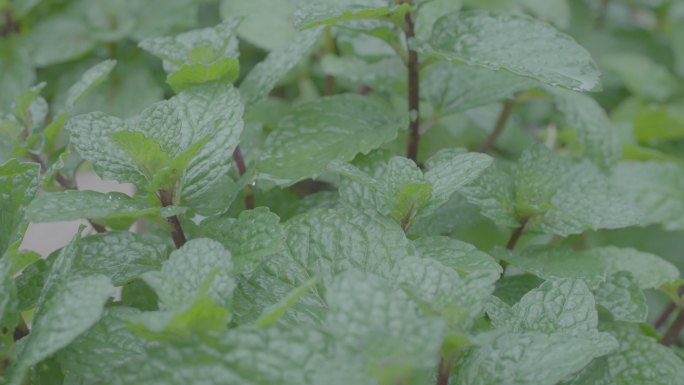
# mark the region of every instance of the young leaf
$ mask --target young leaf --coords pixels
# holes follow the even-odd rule
[[[247,2],[239,0],[223,0],[220,5],[220,11],[222,18],[235,17],[243,17],[237,31],[239,36],[249,42],[265,50],[270,51],[286,47],[297,33],[292,23],[292,15],[296,9],[296,0],[255,0]]]
[[[88,95],[92,90],[104,81],[114,68],[117,62],[114,60],[105,60],[87,70],[75,84],[71,86],[67,92],[67,95],[65,105],[65,110],[69,111]]]
[[[11,160],[0,165],[0,191],[2,191],[2,199],[0,199],[0,256],[4,254],[13,243],[18,241],[23,233],[26,222],[25,215],[26,207],[32,200],[37,191],[39,179],[39,166],[36,164],[19,162],[18,160]]]
[[[36,77],[33,68],[33,64],[31,59],[27,53],[26,48],[22,41],[15,37],[9,37],[1,42],[0,47],[0,85],[3,91],[0,95],[0,108],[7,108],[14,101],[15,97],[20,95],[34,83]]]
[[[239,273],[248,273],[255,269],[263,257],[277,253],[280,249],[283,239],[283,231],[279,223],[279,217],[271,212],[266,208],[261,207],[253,210],[243,211],[238,218],[216,217],[207,218],[200,223],[201,235],[219,241],[232,254],[235,265],[234,272]]]
[[[207,28],[186,32],[174,37],[165,37],[146,39],[140,42],[139,46],[162,59],[164,68],[168,74],[167,81],[175,91],[179,92],[192,85],[218,80],[230,83],[239,76],[239,68],[237,42],[235,31],[239,23],[239,19],[232,18],[225,21],[212,28]]]
[[[575,42],[571,37],[556,30],[547,24],[521,14],[509,14],[489,13],[481,11],[460,12],[444,16],[435,23],[430,41],[430,47],[423,48],[424,51],[433,52],[449,60],[487,68],[494,70],[505,69],[514,73],[536,79],[548,84],[583,91],[595,90],[600,87],[599,79],[600,73],[597,66],[586,50]]]
[[[184,208],[171,206],[167,207],[153,206],[143,201],[132,198],[125,194],[117,192],[107,193],[106,194],[88,190],[67,190],[69,191],[57,192],[43,195],[34,200],[27,209],[27,215],[32,221],[43,222],[65,221],[84,218],[103,219],[116,219],[135,218],[148,215],[158,215],[164,217],[172,216],[184,212]]]
[[[399,128],[406,126],[404,120],[392,113],[381,104],[362,96],[353,94],[346,94],[326,97],[298,106],[293,113],[280,121],[277,129],[270,134],[265,142],[262,156],[256,167],[268,177],[281,184],[290,184],[308,177],[314,177],[321,173],[329,163],[335,160],[350,161],[357,153],[366,153],[395,138]]]

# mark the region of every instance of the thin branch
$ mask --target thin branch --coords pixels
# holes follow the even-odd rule
[[[503,103],[503,107],[493,130],[477,150],[478,152],[485,153],[489,151],[493,146],[505,127],[510,116],[514,103],[514,99],[508,99]]]
[[[337,56],[338,52],[336,42],[331,32],[331,27],[329,26],[325,28],[324,35],[324,39],[325,51],[327,54]],[[324,95],[331,95],[335,94],[336,86],[336,80],[335,76],[331,75],[325,75],[325,82]]]
[[[171,234],[176,248],[182,247],[186,242],[186,237],[179,219],[178,215],[174,215],[166,218],[171,227]],[[165,190],[158,190],[158,196],[162,205],[162,206],[166,207],[172,205],[172,194]]]
[[[666,321],[675,310],[679,306],[672,300],[663,310],[657,318],[654,323],[654,328],[658,329],[665,325]],[[677,291],[679,297],[684,294],[684,286],[680,286]]]
[[[453,364],[451,359],[442,357],[440,360],[438,372],[438,377],[436,385],[448,385],[451,372]]]
[[[233,157],[237,167],[240,176],[243,176],[246,172],[246,167],[242,153],[239,146],[237,146],[233,154]],[[255,204],[254,195],[252,189],[247,185],[244,190],[245,200],[245,204],[246,208],[251,210],[255,208]]]
[[[596,20],[595,25],[595,29],[599,30],[603,28],[604,27],[610,3],[610,0],[602,0],[601,3],[599,10],[599,14]]]
[[[420,137],[419,96],[419,60],[417,52],[409,47],[407,64],[408,70],[408,108],[410,121],[409,126],[409,140],[407,148],[407,157],[415,162],[417,161],[418,148]],[[414,14],[410,12],[405,15],[406,30],[405,31],[406,41],[408,46],[411,39],[415,36],[414,23]]]
[[[672,345],[678,341],[680,333],[684,327],[684,310],[680,310],[680,311],[677,317],[661,339],[661,343],[666,346]]]
[[[522,222],[520,226],[513,230],[513,231],[506,246],[507,249],[512,250],[514,249],[516,245],[524,231],[529,219],[525,218]]]

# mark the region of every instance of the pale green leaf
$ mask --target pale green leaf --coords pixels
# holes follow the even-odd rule
[[[659,141],[676,140],[684,137],[684,114],[681,113],[681,106],[675,105],[669,106],[645,106],[641,107],[633,123],[633,127],[632,132],[636,140],[641,143],[648,143],[654,141]]]
[[[230,83],[234,82],[239,76],[240,69],[238,60],[234,58],[222,58],[206,63],[191,63],[184,65],[179,69],[168,76],[167,81],[174,91],[179,92],[192,85],[215,81]]]
[[[326,97],[298,106],[292,115],[286,117],[279,122],[278,126],[266,139],[262,155],[257,167],[268,178],[282,184],[290,184],[308,177],[314,177],[321,173],[329,163],[335,160],[350,161],[357,153],[366,153],[395,138],[398,129],[405,126],[405,120],[393,114],[382,104],[369,98],[353,94],[345,94]]]
[[[651,161],[647,162],[627,161],[617,165],[610,181],[620,193],[632,202],[635,206],[643,208],[646,215],[642,224],[660,224],[667,230],[677,230],[684,229],[684,196],[681,192],[684,187],[684,167],[674,163]]]
[[[610,372],[616,384],[634,384],[669,385],[678,383],[684,375],[684,361],[672,350],[660,344],[655,340],[644,335],[640,335],[633,331],[617,331],[613,333],[620,343],[619,351],[607,357]]]
[[[524,332],[522,333],[507,333],[494,337],[488,344],[479,347],[457,363],[459,369],[456,378],[456,383],[464,385],[519,385],[523,384],[554,385],[589,364],[593,358],[604,355],[617,347],[615,340],[606,333],[595,333],[591,335],[574,335],[562,332],[549,335],[537,332]]]
[[[602,306],[611,313],[615,321],[638,322],[645,322],[648,315],[648,308],[646,303],[646,299],[638,284],[630,273],[621,271],[611,275],[605,282],[602,282],[594,292],[597,304]]]
[[[429,237],[422,237],[412,242],[420,255],[424,258],[428,258],[437,260],[456,271],[461,275],[466,275],[474,272],[485,271],[500,274],[504,271],[496,260],[486,253],[479,250],[473,245],[452,238],[441,236],[431,236]]]
[[[169,164],[169,159],[167,155],[161,148],[157,142],[140,132],[133,132],[126,130],[121,130],[110,135],[112,141],[136,166],[145,176],[148,181],[152,180],[158,171]]]
[[[260,317],[255,322],[256,327],[266,328],[272,326],[281,318],[286,311],[290,309],[299,298],[309,290],[319,283],[321,277],[317,276],[305,282],[294,290],[287,296],[277,303],[264,309]]]
[[[10,37],[3,39],[0,43],[0,84],[2,91],[0,94],[0,107],[4,109],[9,107],[16,97],[20,95],[33,84],[36,78],[33,68],[33,64],[26,51],[26,48],[22,41],[14,37]]]
[[[565,29],[569,26],[571,18],[571,9],[569,0],[517,0],[517,2],[533,15],[540,19],[551,23],[561,29]]]
[[[247,108],[252,106],[261,100],[264,99],[282,77],[295,67],[310,50],[317,41],[321,31],[320,27],[307,31],[303,31],[296,34],[293,41],[287,45],[271,52],[264,60],[259,63],[249,72],[240,85],[240,91],[243,102]],[[262,20],[260,19],[260,28],[263,28]],[[284,3],[285,1],[278,0],[279,3]]]
[[[443,17],[435,23],[430,41],[430,46],[423,49],[440,55],[447,59],[494,70],[504,69],[520,75],[530,77],[551,85],[585,91],[594,90],[600,87],[599,78],[600,72],[587,51],[574,41],[571,37],[556,30],[547,24],[521,14],[509,14],[489,13],[481,11],[458,12]]]
[[[444,324],[440,319],[421,316],[416,308],[404,294],[379,277],[354,271],[350,271],[337,278],[327,290],[326,300],[331,309],[326,318],[326,323],[339,345],[359,354],[364,358],[371,373],[389,379],[394,377],[397,382],[413,369],[428,368],[433,367],[440,347],[442,343]]]
[[[241,212],[238,218],[218,217],[211,217],[203,220],[200,226],[202,235],[220,242],[225,248],[231,252],[235,266],[234,270],[238,273],[248,273],[255,269],[264,257],[277,253],[283,242],[283,231],[279,223],[279,217],[270,212],[268,208],[262,207]]]
[[[292,22],[292,15],[296,9],[296,0],[253,0],[249,1],[233,0],[222,0],[220,7],[220,13],[223,18],[232,17],[243,17],[237,31],[239,36],[252,44],[269,51],[286,47],[295,36],[296,32]]]
[[[79,12],[78,8],[73,6],[65,12],[56,14],[49,17],[42,18],[30,31],[26,38],[26,45],[36,66],[42,67],[64,62],[78,57],[93,49],[97,42],[87,22]]]
[[[105,60],[85,71],[79,80],[68,89],[66,98],[65,109],[69,110],[81,101],[85,97],[96,87],[104,81],[114,68],[116,64],[116,60]]]
[[[101,193],[89,190],[67,190],[67,191],[51,193],[40,196],[33,201],[27,210],[27,215],[32,221],[43,222],[65,221],[84,218],[103,219],[114,219],[135,218],[149,215],[166,217],[185,212],[184,208],[172,206],[164,207],[151,205],[144,201],[132,198],[125,194],[117,192],[107,193]]]
[[[616,74],[620,77],[627,88],[636,95],[646,100],[658,102],[662,102],[674,95],[679,89],[679,81],[666,67],[646,56],[634,53],[617,53],[604,56],[601,61],[606,70]]]
[[[603,168],[608,168],[621,158],[621,143],[618,130],[611,122],[602,107],[593,98],[573,91],[557,89],[550,89],[554,96],[559,110],[564,113],[569,124],[576,130],[577,138],[582,146],[582,153]]]

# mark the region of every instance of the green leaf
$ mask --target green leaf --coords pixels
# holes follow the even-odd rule
[[[612,184],[628,199],[637,207],[642,207],[646,214],[642,224],[661,224],[667,231],[684,229],[684,198],[681,193],[684,183],[684,167],[674,163],[650,161],[646,162],[628,161],[617,164],[611,179]]]
[[[265,174],[263,177],[271,179],[280,184],[290,184],[308,177],[314,177],[321,173],[329,163],[335,160],[350,161],[357,153],[366,153],[395,138],[400,127],[404,127],[405,120],[393,114],[381,104],[366,97],[353,94],[345,94],[326,97],[298,106],[293,113],[280,121],[276,130],[267,137],[261,158],[257,165],[258,169]]]
[[[203,85],[190,87],[172,99],[181,122],[179,143],[181,150],[186,150],[199,142],[206,141],[187,164],[181,179],[181,202],[187,202],[191,206],[202,200],[204,195],[219,183],[232,167],[233,163],[232,155],[238,143],[243,127],[242,115],[243,109],[238,91],[229,85],[217,83],[208,83]]]
[[[93,167],[99,176],[107,180],[115,180],[121,182],[129,182],[144,190],[146,184],[144,178],[133,161],[128,158],[124,151],[119,148],[111,139],[111,134],[128,129],[128,125],[120,119],[100,112],[94,112],[76,116],[67,121],[66,128],[70,135],[71,143],[82,158],[92,163]]]
[[[127,319],[130,315],[139,313],[137,309],[122,307],[113,307],[106,309],[101,319],[64,349],[57,354],[57,359],[64,372],[82,377],[86,381],[95,383],[110,380],[116,368],[125,364],[145,359],[145,350],[146,342],[131,331],[128,326]]]
[[[509,325],[514,332],[539,332],[549,334],[562,331],[577,336],[589,335],[596,330],[598,323],[598,317],[595,300],[589,288],[581,279],[560,279],[543,283],[540,287],[529,292],[523,296],[519,302],[512,307],[513,319],[493,320],[494,324],[502,324]]]
[[[294,23],[297,28],[302,29],[310,28],[321,25],[333,24],[352,20],[367,19],[401,20],[406,12],[410,12],[411,8],[410,4],[390,5],[388,1],[362,0],[360,1],[330,2],[328,1],[315,1],[303,3],[294,14]]]
[[[69,344],[88,329],[100,319],[104,305],[113,292],[114,288],[107,277],[99,275],[92,276],[77,277],[57,284],[50,298],[39,303],[38,309],[33,323],[31,332],[28,336],[14,369],[13,375],[10,375],[10,384],[20,384],[27,368],[38,363]]]
[[[571,19],[571,11],[570,2],[567,0],[517,0],[524,8],[538,18],[553,24],[561,29],[565,29],[569,26]]]
[[[585,280],[592,288],[605,281],[612,275],[618,272],[623,271],[631,273],[640,288],[658,288],[669,282],[676,280],[680,276],[677,268],[669,262],[655,255],[630,248],[621,248],[610,246],[581,250],[576,250],[547,247],[538,247],[528,248],[523,252],[514,254],[506,253],[500,253],[502,258],[513,265],[545,279],[564,278],[576,278]]]
[[[153,179],[157,171],[169,164],[169,158],[162,150],[157,142],[140,132],[133,132],[126,130],[122,130],[114,133],[110,135],[112,141],[138,168],[146,177],[149,182]]]
[[[515,223],[527,219],[529,227],[548,233],[565,236],[591,229],[607,229],[625,227],[642,223],[643,213],[628,200],[617,194],[617,190],[607,182],[606,178],[590,161],[576,162],[558,157],[541,145],[535,145],[523,152],[517,164],[514,178],[504,175],[506,171],[501,168],[495,168],[471,186],[463,191],[471,203],[482,207],[482,213],[502,225],[514,227]]]
[[[444,61],[439,61],[428,66],[421,73],[421,96],[431,102],[440,116],[444,116],[508,99],[513,99],[517,93],[542,85],[534,80],[505,71],[493,71],[486,68],[477,67]]]
[[[684,374],[684,362],[674,351],[660,344],[656,340],[632,331],[617,331],[612,334],[617,338],[620,344],[619,351],[607,357],[610,372],[615,384],[647,384],[660,385],[673,384],[680,380]]]
[[[32,61],[37,67],[43,67],[68,61],[83,55],[95,47],[97,40],[93,35],[92,30],[78,8],[77,2],[64,12],[40,19],[26,37],[26,46],[31,55]]]
[[[33,68],[33,64],[26,51],[26,48],[23,41],[13,37],[9,37],[0,41],[0,85],[3,91],[0,94],[0,108],[8,108],[15,98],[25,92],[34,82],[36,77]]]
[[[117,192],[107,193],[101,193],[89,190],[67,190],[67,191],[51,193],[40,196],[31,203],[27,209],[27,215],[30,220],[38,222],[48,222],[65,221],[84,218],[99,219],[128,219],[146,216],[156,216],[167,217],[179,214],[185,211],[184,207],[170,206],[164,207],[151,205],[144,201],[132,198],[125,194]]]
[[[406,296],[379,277],[354,271],[350,271],[337,278],[327,290],[326,300],[331,309],[326,318],[326,324],[336,338],[339,345],[363,357],[371,373],[381,378],[383,383],[397,383],[403,378],[409,378],[412,370],[433,367],[442,343],[444,324],[440,319],[423,317]]]
[[[169,253],[169,246],[152,236],[122,231],[108,231],[107,233],[90,236],[83,239],[76,246],[73,268],[76,272],[84,274],[100,274],[108,276],[116,286],[124,285],[146,272],[159,269]]]
[[[92,90],[104,81],[114,68],[117,62],[114,60],[105,60],[85,71],[79,80],[68,89],[66,98],[65,109],[69,111],[88,95]]]
[[[27,223],[25,217],[26,207],[32,200],[36,193],[38,186],[40,170],[38,164],[18,162],[20,161],[13,159],[0,165],[0,192],[2,192],[2,199],[0,199],[0,256],[5,253],[12,244],[20,240],[22,236]]]
[[[615,164],[621,157],[621,143],[617,129],[612,123],[600,105],[592,97],[568,90],[550,88],[560,111],[564,113],[568,122],[576,131],[578,140],[582,146],[582,154],[589,158],[602,168],[606,169]]]
[[[466,385],[488,385],[493,384],[508,385],[521,384],[554,385],[587,365],[592,359],[606,354],[616,347],[615,340],[606,333],[597,333],[593,335],[574,335],[562,332],[549,335],[537,332],[524,332],[520,333],[507,333],[496,336],[487,344],[478,348],[457,363],[458,371],[455,383]]]
[[[192,85],[218,80],[230,83],[239,76],[239,68],[237,42],[235,31],[239,23],[239,19],[233,18],[225,21],[212,28],[206,28],[186,32],[174,37],[164,37],[145,39],[138,44],[141,48],[163,59],[163,66],[168,75],[167,81],[177,93]]]
[[[504,271],[496,260],[486,253],[479,250],[473,245],[452,238],[441,236],[430,236],[417,239],[412,242],[419,254],[424,258],[428,258],[437,260],[456,271],[461,275],[467,275],[471,273],[485,271],[500,274]]]
[[[219,241],[232,254],[236,273],[248,273],[254,270],[265,256],[276,254],[280,249],[283,242],[283,231],[279,223],[280,220],[278,216],[270,212],[268,208],[262,207],[241,212],[238,218],[216,217],[206,218],[200,225],[201,235]]]
[[[275,324],[283,315],[288,310],[289,310],[300,297],[320,282],[320,277],[317,276],[305,282],[300,286],[294,290],[287,296],[277,303],[266,308],[261,315],[255,322],[256,327],[266,328]]]
[[[539,80],[548,84],[583,91],[598,89],[600,72],[588,52],[567,35],[559,32],[549,25],[522,14],[502,14],[479,11],[459,12],[441,17],[434,25],[429,47],[422,47],[424,51],[433,52],[449,60],[460,62],[473,66],[479,66],[495,70],[504,69],[517,74]]]
[[[439,152],[426,161],[425,179],[433,186],[431,202],[422,214],[428,214],[433,212],[448,201],[453,194],[482,174],[493,162],[493,158],[485,154],[475,153],[464,153],[458,149],[447,149]]]
[[[604,356],[594,360],[575,376],[572,380],[560,383],[563,385],[616,385],[611,375],[609,370],[607,358]]]
[[[257,0],[246,2],[238,0],[222,0],[220,7],[220,13],[223,18],[234,17],[243,17],[237,31],[239,36],[249,42],[263,49],[270,51],[286,47],[295,36],[296,31],[292,23],[291,17],[296,9],[296,1],[290,0]]]
[[[648,315],[648,309],[646,299],[637,282],[629,272],[621,271],[611,275],[605,282],[602,282],[594,292],[597,304],[602,306],[611,313],[615,321],[638,322],[645,322]]]
[[[608,72],[612,72],[618,75],[629,90],[636,95],[644,99],[659,102],[663,102],[678,92],[680,83],[678,79],[673,75],[669,71],[666,67],[654,61],[650,58],[646,56],[634,53],[613,53],[602,58],[601,62]]]
[[[354,269],[382,274],[390,274],[397,263],[407,257],[409,244],[400,226],[389,219],[382,217],[371,211],[363,211],[347,207],[333,209],[317,209],[296,217],[287,222],[285,226],[285,244],[282,252],[265,260],[262,268],[240,281],[235,306],[236,317],[244,321],[256,319],[260,314],[262,309],[278,302],[292,291],[314,277],[320,275],[324,284],[329,282],[337,275],[347,270]],[[322,291],[317,289],[306,293],[283,317],[286,323],[296,322],[319,323],[326,309]]]
[[[265,98],[281,78],[296,66],[307,54],[318,40],[321,30],[319,27],[308,31],[303,31],[296,34],[293,41],[289,44],[270,53],[264,60],[260,62],[249,72],[240,85],[240,91],[244,105],[248,108]],[[263,20],[260,19],[260,28],[263,28]],[[279,0],[278,3],[285,3]]]
[[[633,124],[633,133],[636,140],[641,143],[648,143],[654,141],[661,141],[676,140],[684,137],[684,115],[680,111],[680,106],[675,105],[673,106],[643,106],[638,112]]]
[[[13,106],[14,115],[22,122],[25,128],[32,132],[33,129],[37,127],[41,127],[47,115],[48,111],[47,102],[40,95],[46,84],[45,81],[32,87],[27,91],[17,97]]]

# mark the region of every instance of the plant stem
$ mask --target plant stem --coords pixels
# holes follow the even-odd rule
[[[5,11],[3,15],[4,21],[4,25],[0,33],[0,37],[8,37],[11,33],[15,33],[19,32],[19,25],[15,21],[10,11]]]
[[[324,37],[325,51],[327,54],[336,56],[338,55],[338,51],[335,40],[331,32],[330,25],[324,29]],[[332,75],[325,75],[325,83],[324,94],[326,96],[335,94],[336,86],[336,78]]]
[[[171,231],[172,238],[176,247],[177,248],[181,248],[186,242],[186,237],[182,228],[178,215],[174,215],[167,218],[167,222],[171,225],[172,230]],[[158,196],[162,205],[162,206],[166,207],[172,205],[172,194],[165,190],[158,190]]]
[[[522,222],[520,226],[513,230],[513,231],[506,246],[507,249],[512,250],[514,249],[517,243],[524,231],[529,219],[525,218]]]
[[[661,343],[666,346],[673,345],[678,339],[681,332],[684,327],[684,310],[680,310],[680,311],[677,317],[661,339]]]
[[[408,52],[408,59],[407,63],[408,71],[408,107],[410,123],[409,124],[409,140],[407,148],[407,157],[415,162],[417,161],[418,148],[420,137],[419,97],[419,61],[417,52],[409,47]],[[405,31],[406,41],[408,46],[411,39],[415,36],[414,25],[414,14],[410,12],[405,15],[406,30]]]
[[[602,29],[605,23],[609,5],[610,5],[610,0],[602,0],[600,5],[599,14],[596,20],[595,27],[595,29],[599,30]]]
[[[55,172],[55,180],[60,186],[66,190],[77,190],[78,188],[77,184],[72,180],[68,178],[63,174],[59,172]],[[38,155],[29,152],[27,156],[40,165],[40,169],[41,173],[45,173],[47,170],[47,166],[46,162],[44,158]],[[88,222],[93,229],[98,233],[103,233],[107,231],[105,227],[92,221],[91,219],[87,219]]]
[[[667,320],[670,316],[675,310],[679,306],[672,300],[663,310],[657,318],[654,323],[654,327],[657,329],[661,328],[665,324]],[[680,286],[677,291],[678,296],[684,295],[684,286]]]
[[[233,157],[235,162],[238,169],[239,175],[242,176],[246,173],[246,167],[242,153],[239,146],[237,146],[234,152]],[[250,210],[255,208],[255,204],[254,195],[252,189],[247,185],[244,190],[245,200],[245,204],[246,208]]]
[[[505,127],[508,120],[510,116],[514,103],[514,99],[508,99],[503,103],[503,107],[493,130],[485,140],[480,146],[477,151],[483,153],[488,152],[493,146],[497,139],[500,135]]]
[[[446,358],[442,357],[440,360],[438,372],[438,377],[436,385],[448,385],[451,372],[453,364],[451,358]]]

